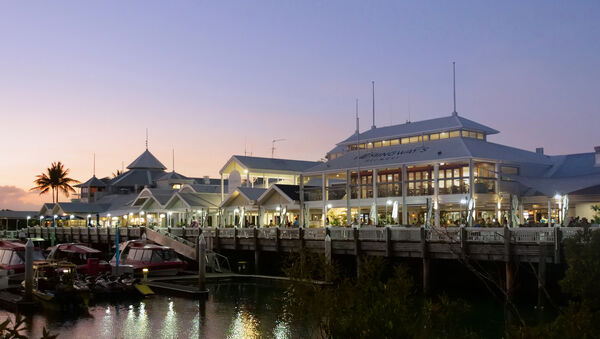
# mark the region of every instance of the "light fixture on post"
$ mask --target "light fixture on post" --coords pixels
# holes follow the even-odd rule
[[[26,227],[29,227],[29,221],[31,218],[32,217],[28,216],[27,215],[26,220],[27,218]]]
[[[87,226],[91,226],[91,214],[88,214],[87,217]]]

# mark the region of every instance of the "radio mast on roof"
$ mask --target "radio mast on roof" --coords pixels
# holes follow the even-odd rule
[[[376,128],[375,123],[375,88],[374,81],[372,81],[372,119],[373,119],[371,128],[374,129]]]
[[[456,90],[455,71],[455,62],[452,62],[453,68],[453,113],[451,114],[456,115],[457,115],[456,106]]]

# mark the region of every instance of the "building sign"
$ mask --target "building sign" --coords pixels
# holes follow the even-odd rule
[[[404,150],[377,151],[363,154],[354,157],[354,160],[360,159],[362,161],[367,162],[375,162],[391,160],[398,160],[407,155],[421,153],[426,152],[430,148],[426,146],[422,146]]]

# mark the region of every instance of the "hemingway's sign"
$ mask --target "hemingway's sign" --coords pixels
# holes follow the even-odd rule
[[[416,147],[411,149],[390,151],[378,151],[361,154],[360,156],[355,156],[354,160],[360,159],[365,162],[376,162],[388,160],[394,160],[399,159],[406,155],[425,152],[430,148],[423,145],[423,147]]]

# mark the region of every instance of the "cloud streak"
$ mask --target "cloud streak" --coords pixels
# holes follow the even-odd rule
[[[28,210],[35,211],[39,210],[45,199],[36,192],[29,192],[15,186],[3,185],[5,186],[0,186],[0,209],[23,210]]]

